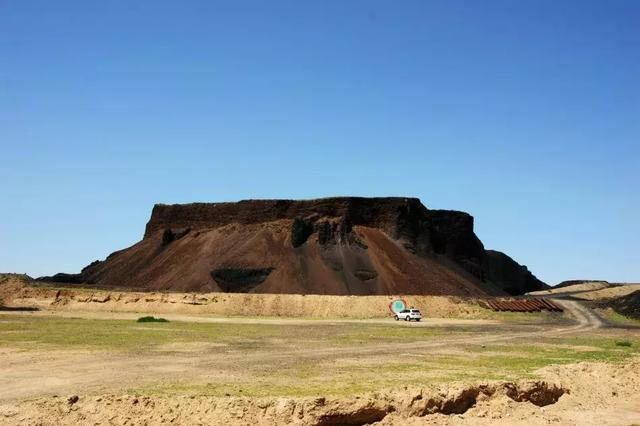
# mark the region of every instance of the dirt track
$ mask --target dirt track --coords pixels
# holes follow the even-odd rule
[[[577,327],[581,330],[584,331],[597,329],[602,327],[606,324],[597,314],[580,303],[575,301],[564,300],[558,299],[554,299],[555,302],[563,306],[572,316],[578,323]]]

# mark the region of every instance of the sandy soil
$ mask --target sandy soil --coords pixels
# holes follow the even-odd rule
[[[640,361],[634,361],[623,365],[588,363],[551,367],[541,370],[542,379],[513,382],[485,382],[472,385],[452,384],[422,388],[409,387],[351,397],[332,398],[214,398],[197,396],[157,397],[115,394],[105,394],[88,397],[79,396],[34,399],[17,405],[0,404],[0,424],[65,425],[88,424],[137,424],[144,425],[167,424],[185,424],[270,425],[279,424],[316,425],[343,424],[419,425],[532,425],[551,424],[600,425],[630,425],[640,423]]]
[[[575,299],[593,301],[598,301],[625,296],[634,292],[640,290],[640,284],[618,285],[614,285],[604,282],[589,282],[585,283],[542,291],[529,293],[529,295],[537,296],[570,297]]]
[[[33,287],[16,281],[0,284],[0,298],[4,300],[6,305],[24,307],[36,307],[43,310],[114,312],[146,312],[184,314],[200,314],[230,316],[274,316],[320,318],[387,318],[391,314],[387,305],[398,296],[345,296],[278,294],[186,293],[146,293],[122,291],[106,291],[86,289],[60,289],[44,287]],[[451,318],[490,318],[490,312],[482,308],[471,299],[442,296],[402,296],[403,300],[410,306],[419,307],[428,317]]]
[[[549,295],[566,294],[582,292],[595,291],[605,288],[607,288],[611,285],[609,283],[602,281],[595,281],[591,282],[582,282],[582,283],[573,285],[556,288],[551,288],[547,290],[532,292],[527,294],[540,296],[543,295]]]
[[[213,354],[206,350],[206,343],[197,343],[198,347],[177,345],[162,348],[156,353],[147,353],[139,357],[132,357],[130,353],[106,352],[97,357],[95,351],[61,350],[52,351],[0,349],[0,401],[44,395],[63,394],[73,392],[94,392],[125,387],[133,388],[165,381],[188,380],[199,382],[203,376],[215,379],[212,369],[229,375],[243,366],[259,364],[285,365],[292,361],[308,360],[312,362],[340,357],[358,359],[372,358],[394,360],[398,352],[409,351],[413,353],[448,353],[458,345],[504,342],[529,336],[545,334],[563,335],[590,328],[594,325],[583,321],[577,325],[556,328],[552,331],[538,327],[518,332],[496,328],[495,332],[472,335],[465,333],[442,340],[405,343],[396,343],[392,347],[375,344],[356,344],[344,347],[283,346],[249,351],[227,351]],[[240,322],[248,324],[295,324],[299,325],[324,323],[339,324],[358,322],[349,320],[325,321],[321,320],[271,319],[221,319],[196,317],[198,321],[205,320],[215,322]],[[489,327],[498,323],[493,322],[450,320],[436,320],[407,324],[414,328],[419,327],[426,328],[441,325],[459,326],[482,325]],[[96,314],[74,312],[72,318],[96,318]],[[130,314],[113,313],[105,316],[114,319],[130,319]],[[38,312],[33,315],[45,316],[47,312]],[[378,322],[370,320],[362,323]]]
[[[373,343],[336,347],[295,347],[283,346],[252,351],[213,353],[207,350],[205,343],[194,343],[197,347],[177,345],[172,348],[165,347],[157,353],[147,353],[139,357],[132,357],[130,353],[112,352],[101,352],[97,358],[95,351],[69,350],[42,351],[38,350],[18,350],[14,348],[0,349],[0,401],[8,402],[41,395],[63,394],[73,392],[94,393],[111,389],[131,388],[163,381],[180,379],[197,381],[201,376],[214,377],[216,370],[226,374],[244,366],[258,363],[277,365],[292,360],[300,361],[306,359],[312,362],[339,357],[358,359],[372,357],[393,360],[398,352],[409,351],[413,353],[449,353],[459,345],[496,343],[542,336],[563,336],[596,329],[602,326],[600,319],[590,311],[575,302],[563,301],[564,306],[577,319],[576,323],[567,325],[505,328],[495,321],[430,319],[409,326],[426,328],[444,325],[454,327],[482,326],[488,328],[488,332],[475,335],[464,333],[443,339],[395,344],[391,347]],[[393,320],[317,320],[265,318],[208,318],[200,316],[174,315],[175,320],[204,322],[260,324],[296,324],[302,326],[306,324],[393,323]],[[133,319],[136,315],[127,313],[77,312],[34,312],[32,316],[56,316],[111,319]]]
[[[430,357],[465,353],[460,349],[466,346],[533,342],[537,337],[590,336],[616,332],[637,337],[638,329],[611,331],[593,311],[577,301],[561,299],[560,303],[574,320],[570,323],[524,325],[487,320],[431,318],[419,323],[396,325],[426,330],[443,326],[459,331],[441,337],[390,346],[369,342],[321,347],[284,344],[274,341],[272,346],[254,348],[251,339],[247,338],[247,350],[230,349],[217,342],[168,343],[150,352],[100,351],[68,348],[52,350],[5,345],[0,348],[0,425],[155,424],[198,424],[257,425],[286,424],[313,425],[378,423],[386,425],[405,424],[463,425],[560,424],[622,425],[640,423],[640,360],[627,361],[623,364],[589,363],[544,367],[535,380],[464,382],[418,386],[396,386],[353,396],[284,397],[217,397],[200,394],[178,395],[126,391],[166,383],[201,383],[240,379],[256,368],[269,369],[275,376],[295,362],[326,366],[339,360],[343,365],[376,366],[397,362],[399,353],[416,357]],[[227,306],[223,312],[245,302],[261,314],[282,315],[289,308],[302,317],[317,312],[321,317],[345,308],[333,306],[341,299],[327,296],[289,298],[282,295],[259,295],[255,298],[232,295],[225,301],[212,302],[220,295],[176,295],[78,291],[63,293],[48,289],[18,289],[10,303],[26,306],[35,305],[47,309],[30,313],[3,313],[3,322],[20,316],[128,320],[141,316],[136,310],[161,313],[170,320],[198,323],[312,326],[317,325],[397,324],[389,319],[374,318],[365,320],[252,317],[210,317],[211,306]],[[422,301],[436,311],[460,314],[469,308],[466,304],[443,298],[426,298]],[[386,307],[389,298],[379,297],[363,302],[354,301],[360,314]],[[196,301],[206,298],[202,305],[182,303],[188,297]],[[576,348],[588,351],[594,348],[579,344]]]

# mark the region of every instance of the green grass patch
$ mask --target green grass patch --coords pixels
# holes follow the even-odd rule
[[[89,349],[142,349],[165,344],[185,342],[222,343],[233,349],[269,348],[273,346],[346,346],[358,344],[374,344],[387,345],[399,342],[422,341],[452,332],[443,327],[406,327],[392,322],[388,324],[370,323],[331,323],[321,322],[301,325],[294,322],[288,324],[284,322],[271,324],[267,323],[256,324],[227,322],[223,323],[189,322],[174,321],[162,324],[144,321],[87,319],[20,315],[0,315],[0,345],[21,345],[25,348],[41,349],[43,344],[64,347],[81,347]]]
[[[525,313],[526,312],[499,312],[486,309],[486,318],[514,324],[548,324],[552,323],[556,324],[561,323],[571,323],[570,319],[562,312],[553,312],[545,311]]]
[[[632,345],[633,344],[629,341],[625,340],[626,341],[617,341],[614,343],[618,346],[625,347],[631,347]]]
[[[635,325],[640,326],[640,319],[629,317],[612,310],[605,310],[605,315],[608,320],[614,323],[624,325]]]

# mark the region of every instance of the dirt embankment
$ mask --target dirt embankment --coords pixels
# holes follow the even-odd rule
[[[513,382],[488,382],[471,385],[451,384],[425,388],[409,387],[349,397],[285,398],[218,398],[199,396],[159,397],[128,395],[73,396],[61,398],[42,398],[17,404],[0,406],[0,424],[76,425],[81,423],[96,424],[149,424],[305,425],[421,424],[448,425],[452,424],[469,425],[581,424],[588,425],[632,424],[640,421],[640,363],[634,361],[624,365],[583,363],[566,366],[549,367],[540,371],[544,379]]]
[[[638,320],[640,320],[640,287],[638,290],[615,298],[593,302],[590,304],[594,307],[607,310],[610,309],[621,315]]]
[[[572,299],[586,302],[587,305],[593,308],[608,310],[612,310],[620,314],[631,318],[640,319],[640,284],[612,284],[605,281],[594,281],[592,282],[580,282],[576,284],[559,287],[548,290],[529,293],[529,295],[536,296],[543,296]]]
[[[204,293],[157,293],[78,289],[61,289],[31,286],[19,281],[10,281],[0,285],[0,298],[5,300],[6,304],[15,307],[33,307],[49,310],[167,313],[257,316],[272,316],[330,318],[384,318],[390,315],[388,304],[398,297],[386,296],[341,296],[274,294]],[[453,318],[480,318],[487,317],[488,311],[480,307],[473,299],[439,296],[405,296],[401,298],[410,306],[414,306],[422,310],[428,317]]]
[[[596,281],[592,282],[582,282],[578,284],[552,288],[548,290],[531,292],[527,295],[535,296],[568,297],[588,301],[597,301],[625,296],[636,291],[640,290],[640,285],[636,284],[613,284],[602,281]]]

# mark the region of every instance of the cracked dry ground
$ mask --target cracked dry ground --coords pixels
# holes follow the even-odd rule
[[[564,302],[571,317],[547,314],[508,315],[498,321],[464,321],[430,320],[411,324],[382,320],[319,320],[216,318],[165,315],[170,323],[136,324],[134,314],[97,314],[40,312],[0,314],[0,424],[266,424],[549,424],[640,424],[640,331],[636,328],[605,327],[592,312],[575,303]]]

